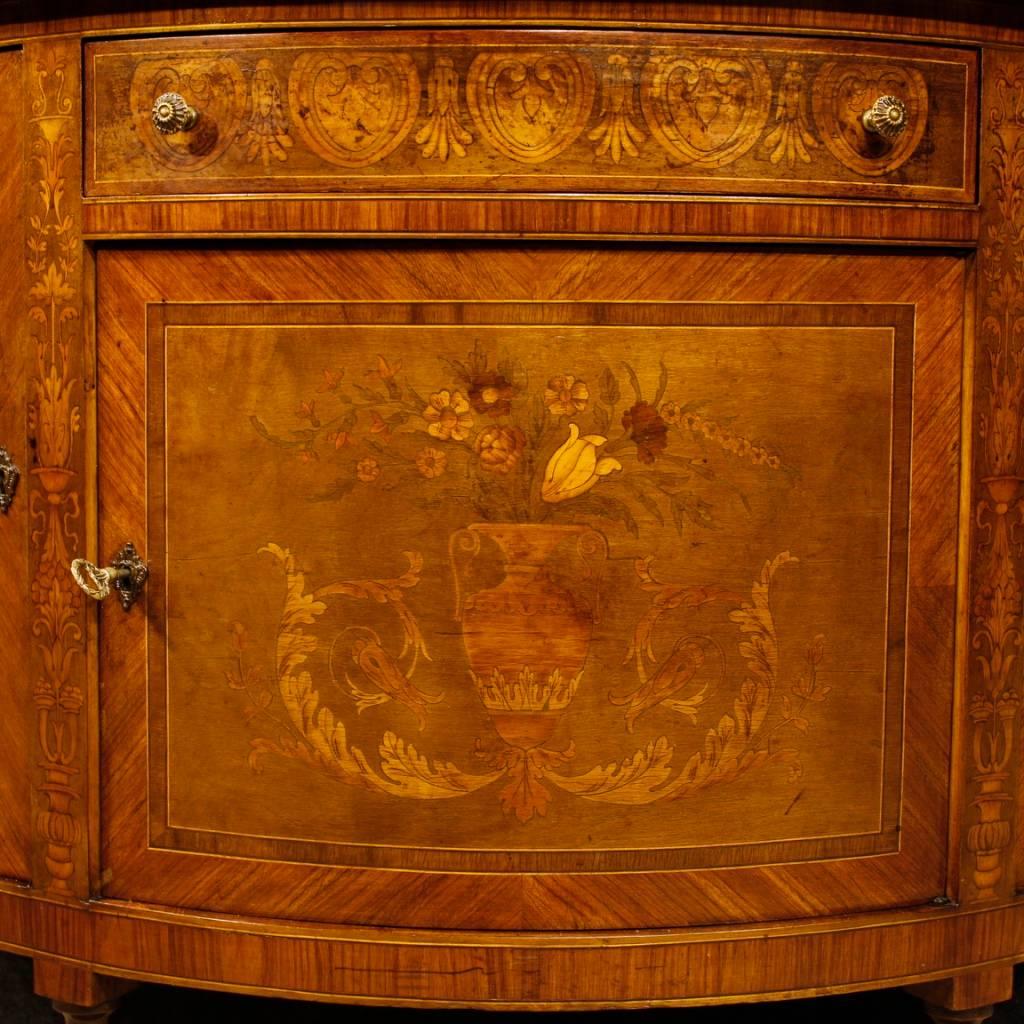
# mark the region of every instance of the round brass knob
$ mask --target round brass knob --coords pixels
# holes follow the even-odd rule
[[[198,111],[191,107],[179,93],[170,92],[161,95],[156,99],[152,111],[153,124],[158,131],[164,134],[170,134],[190,131],[197,123],[199,116]]]
[[[871,107],[863,114],[862,121],[865,129],[886,139],[891,140],[895,139],[904,132],[908,125],[908,113],[905,103],[897,97],[889,95],[884,95],[875,100]]]
[[[114,589],[125,611],[129,610],[141,593],[149,574],[148,567],[138,555],[132,543],[128,541],[115,555],[109,567],[101,568],[85,559],[74,559],[70,568],[74,580],[89,597],[97,601],[104,601]]]

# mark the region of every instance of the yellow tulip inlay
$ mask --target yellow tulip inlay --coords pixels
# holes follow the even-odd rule
[[[571,423],[569,427],[569,437],[553,455],[547,465],[541,489],[542,499],[550,503],[558,503],[582,495],[596,485],[600,478],[622,469],[621,462],[611,457],[598,458],[598,449],[607,443],[607,438],[600,435],[585,435],[581,437],[578,425]]]

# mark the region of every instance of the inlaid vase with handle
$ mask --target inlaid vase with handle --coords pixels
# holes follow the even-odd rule
[[[598,607],[594,568],[608,556],[605,538],[588,526],[523,523],[480,523],[454,534],[451,544],[456,587],[457,613],[475,687],[499,735],[510,746],[529,751],[546,743],[579,688],[590,646]],[[502,564],[504,577],[498,585],[463,595],[469,562],[489,558]],[[553,557],[569,549],[580,568],[580,588],[568,588],[555,580],[551,572]],[[481,537],[494,543],[483,551]]]

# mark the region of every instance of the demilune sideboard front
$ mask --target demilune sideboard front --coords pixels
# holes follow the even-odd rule
[[[70,1022],[102,1020],[137,980],[358,1004],[539,1010],[702,1005],[907,985],[938,1021],[983,1021],[1010,994],[1013,964],[1024,959],[1020,650],[1024,628],[1024,18],[1011,3],[722,4],[555,0],[292,3],[202,8],[93,1],[71,5],[0,2],[0,652],[0,947],[34,957],[36,986]]]

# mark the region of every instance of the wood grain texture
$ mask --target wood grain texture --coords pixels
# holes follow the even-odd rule
[[[592,197],[584,204],[563,197],[409,196],[402,200],[370,195],[356,199],[330,196],[128,201],[87,200],[83,206],[83,233],[92,240],[148,239],[154,237],[296,237],[565,238],[679,240],[714,242],[727,238],[742,242],[838,242],[867,245],[906,244],[973,246],[977,238],[978,213],[972,209],[868,203],[837,203],[790,201],[680,200]]]
[[[743,1002],[755,998],[778,999],[929,981],[967,970],[1011,965],[1024,945],[1024,906],[1018,901],[976,912],[930,909],[817,921],[759,925],[752,928],[646,932],[597,932],[584,935],[328,928],[323,926],[215,917],[104,902],[87,909],[38,899],[5,886],[0,889],[0,920],[4,921],[3,947],[16,952],[49,954],[112,976],[310,999],[387,1005],[464,1007],[485,1005],[508,1009],[588,1009]]]
[[[199,8],[153,0],[141,5],[130,0],[83,5],[70,0],[50,5],[44,20],[27,0],[4,0],[0,23],[6,27],[2,39],[18,40],[59,31],[85,34],[115,32],[133,34],[190,29],[218,30],[226,26],[368,24],[385,27],[397,23],[489,26],[497,20],[516,25],[602,27],[629,30],[637,27],[706,29],[709,25],[727,29],[753,28],[774,33],[819,35],[868,34],[884,39],[929,40],[940,42],[983,42],[1014,45],[1024,44],[1024,27],[1017,6],[1010,0],[942,0],[936,4],[920,0],[894,6],[888,2],[867,0],[841,12],[829,4],[786,7],[768,3],[648,2],[624,5],[617,0],[438,0],[425,8],[382,0],[314,4],[293,2],[262,5],[231,4]]]
[[[7,449],[22,474],[13,504],[6,515],[0,515],[0,560],[7,580],[0,608],[0,648],[10,669],[0,676],[0,702],[8,712],[0,716],[0,877],[27,879],[30,875],[31,805],[28,775],[31,724],[28,701],[30,648],[28,592],[29,455],[25,429],[25,413],[28,367],[21,321],[24,268],[22,256],[16,245],[5,245],[0,252],[0,272],[12,285],[0,295],[0,319],[15,328],[0,333],[0,444]],[[15,108],[6,104],[0,115],[0,151],[3,155],[3,169],[0,175],[0,217],[6,238],[17,238],[22,234],[21,197],[23,186],[23,130]],[[21,85],[21,55],[16,52],[0,53],[0,89],[6,95],[18,95]]]
[[[97,44],[88,51],[87,193],[95,195],[358,191],[370,183],[376,191],[707,192],[974,201],[975,56],[951,49],[774,41],[752,36],[655,35],[452,31],[195,37],[172,51],[163,42]],[[895,95],[907,105],[909,124],[897,139],[887,141],[865,130],[860,118],[878,95]],[[157,96],[176,91],[200,113],[193,129],[164,135],[150,117]]]

